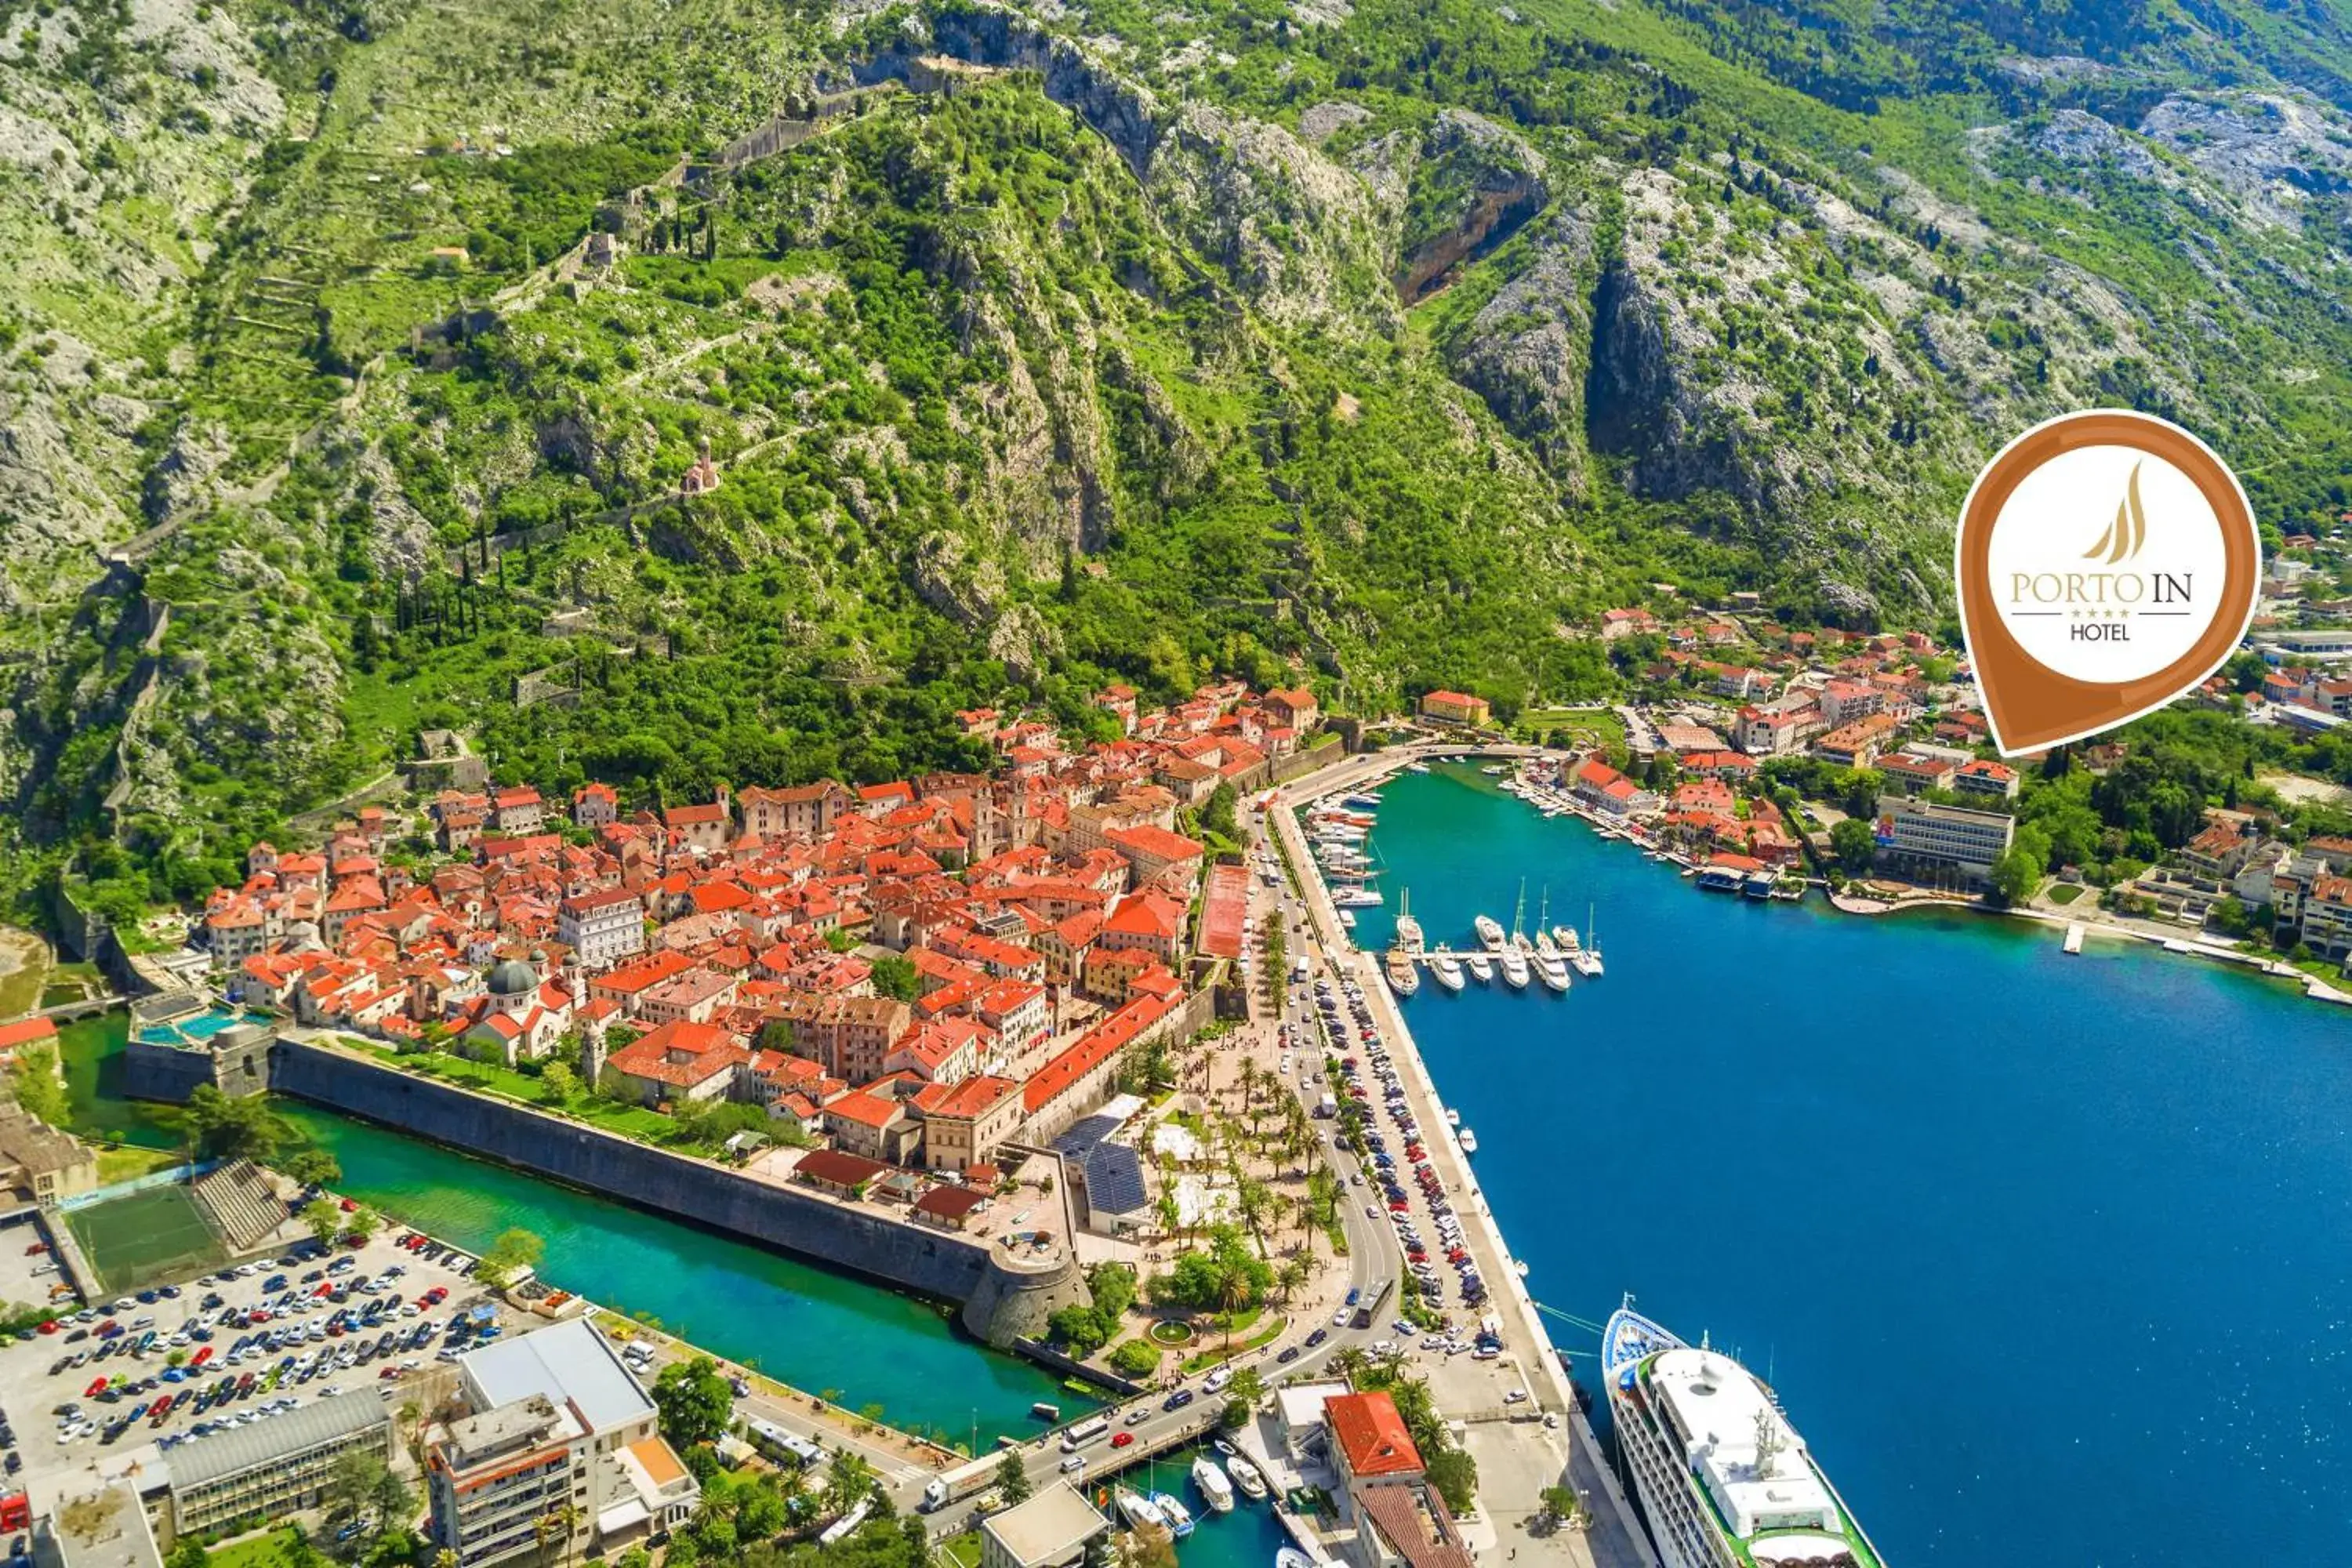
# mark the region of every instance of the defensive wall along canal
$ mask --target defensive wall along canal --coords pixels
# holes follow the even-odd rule
[[[967,1331],[1001,1351],[1042,1336],[1052,1311],[1089,1299],[1066,1234],[1045,1258],[1030,1258],[988,1240],[918,1224],[867,1204],[745,1173],[400,1069],[325,1043],[280,1036],[267,1046],[266,1083],[242,1056],[219,1062],[224,1090],[252,1092],[263,1087],[341,1114],[371,1121],[664,1215],[799,1255],[897,1289],[959,1304]],[[198,1083],[213,1081],[214,1055],[199,1050],[133,1047],[126,1065],[126,1087],[134,1098],[182,1102]]]

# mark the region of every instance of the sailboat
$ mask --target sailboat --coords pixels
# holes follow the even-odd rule
[[[1588,905],[1587,938],[1580,946],[1571,949],[1569,961],[1579,973],[1590,978],[1599,978],[1603,973],[1601,957],[1597,940],[1597,925],[1592,907]]]
[[[1570,984],[1567,962],[1556,945],[1548,929],[1548,887],[1543,893],[1534,942],[1533,963],[1538,979],[1551,991],[1565,994]]]
[[[1524,989],[1532,975],[1528,955],[1531,949],[1523,930],[1524,904],[1524,879],[1522,879],[1515,907],[1514,918],[1508,938],[1496,951],[1496,957],[1505,982],[1514,989]]]
[[[1400,910],[1394,926],[1395,946],[1408,955],[1417,955],[1422,952],[1424,942],[1423,931],[1419,922],[1411,915],[1409,889],[1401,889]]]

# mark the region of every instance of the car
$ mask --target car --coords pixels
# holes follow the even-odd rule
[[[1135,1437],[1133,1432],[1122,1430],[1113,1435],[1109,1446],[1115,1449],[1128,1447],[1133,1444]]]
[[[1318,1326],[1308,1334],[1305,1342],[1307,1348],[1314,1348],[1325,1342],[1328,1337],[1328,1331]]]
[[[1528,1401],[1529,1396],[1526,1390],[1521,1388],[1513,1388],[1506,1392],[1504,1397],[1506,1405],[1513,1405]]]
[[[1073,1454],[1061,1460],[1059,1469],[1062,1474],[1074,1477],[1082,1476],[1086,1470],[1087,1462],[1086,1456]]]
[[[1345,1327],[1352,1316],[1351,1310],[1342,1307],[1334,1313],[1331,1321],[1332,1327]]]
[[[1128,1426],[1139,1425],[1149,1417],[1151,1413],[1150,1408],[1148,1405],[1139,1405],[1129,1411],[1125,1418],[1124,1424]]]
[[[1395,1352],[1398,1348],[1396,1342],[1389,1339],[1382,1339],[1373,1342],[1369,1347],[1370,1352],[1375,1356],[1385,1356]]]
[[[1302,1349],[1297,1345],[1292,1345],[1282,1351],[1276,1357],[1277,1364],[1287,1364],[1299,1357]]]
[[[1367,1218],[1378,1218],[1378,1212],[1374,1205],[1368,1204],[1364,1205],[1364,1214]],[[1401,1200],[1391,1200],[1391,1207],[1401,1211],[1404,1205]]]
[[[1170,1394],[1162,1405],[1162,1410],[1171,1412],[1182,1408],[1193,1402],[1196,1396],[1193,1390],[1180,1388]]]
[[[1203,1383],[1202,1387],[1203,1392],[1212,1394],[1217,1394],[1231,1383],[1234,1371],[1229,1366],[1221,1366],[1210,1373]]]

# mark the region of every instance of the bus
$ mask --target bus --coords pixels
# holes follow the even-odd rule
[[[1352,1324],[1357,1329],[1371,1328],[1376,1321],[1376,1315],[1392,1289],[1392,1282],[1381,1278],[1362,1288],[1356,1303]]]
[[[828,1527],[819,1537],[820,1546],[833,1546],[856,1530],[873,1511],[873,1500],[870,1497]]]
[[[789,1432],[772,1423],[758,1417],[750,1417],[745,1421],[745,1429],[755,1447],[778,1463],[792,1463],[804,1468],[816,1465],[824,1458],[824,1450],[816,1444]]]
[[[1065,1431],[1060,1447],[1065,1453],[1073,1452],[1084,1445],[1102,1436],[1109,1430],[1109,1422],[1102,1416],[1093,1416],[1076,1423]]]

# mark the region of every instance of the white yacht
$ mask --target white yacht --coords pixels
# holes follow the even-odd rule
[[[1474,1131],[1465,1128],[1459,1131],[1456,1141],[1461,1151],[1465,1156],[1475,1154],[1477,1151],[1477,1142]]]
[[[1486,952],[1478,952],[1465,954],[1462,960],[1470,976],[1484,984],[1491,983],[1495,976],[1495,967],[1493,960]]]
[[[1421,981],[1419,967],[1414,959],[1401,949],[1390,952],[1385,963],[1385,973],[1389,985],[1401,996],[1412,996],[1418,992]]]
[[[1166,1517],[1151,1500],[1139,1493],[1123,1488],[1115,1492],[1114,1500],[1118,1510],[1132,1529],[1145,1531],[1171,1532],[1171,1528]]]
[[[1433,977],[1441,987],[1450,992],[1458,993],[1465,988],[1465,973],[1460,961],[1449,952],[1439,952],[1430,960],[1430,971]]]
[[[1343,910],[1358,908],[1381,907],[1385,900],[1378,890],[1367,888],[1352,887],[1335,889],[1332,895],[1334,905]]]
[[[1490,952],[1500,951],[1506,943],[1506,933],[1498,921],[1485,914],[1480,914],[1474,920],[1474,929],[1482,946]]]
[[[1570,983],[1570,971],[1567,959],[1556,950],[1546,945],[1539,946],[1531,962],[1538,978],[1546,987],[1555,993],[1563,994],[1569,990]]]
[[[1514,989],[1524,989],[1529,982],[1531,971],[1528,956],[1515,946],[1506,946],[1496,954],[1504,981]]]
[[[1736,1565],[1834,1564],[1841,1568],[1880,1568],[1883,1560],[1782,1412],[1769,1388],[1735,1360],[1703,1342],[1695,1348],[1627,1306],[1612,1315],[1603,1331],[1601,1360],[1619,1447],[1658,1552],[1667,1568],[1732,1568]]]
[[[1192,1480],[1213,1513],[1231,1512],[1234,1505],[1234,1489],[1225,1473],[1213,1459],[1204,1453],[1195,1458],[1191,1469]]]
[[[1263,1474],[1246,1456],[1236,1452],[1225,1458],[1225,1466],[1234,1485],[1244,1496],[1253,1500],[1261,1500],[1267,1496],[1268,1487]]]
[[[1597,942],[1597,926],[1589,907],[1587,931],[1591,934],[1591,940],[1580,945],[1570,947],[1569,961],[1577,973],[1590,978],[1600,978],[1603,972],[1601,955]]]

